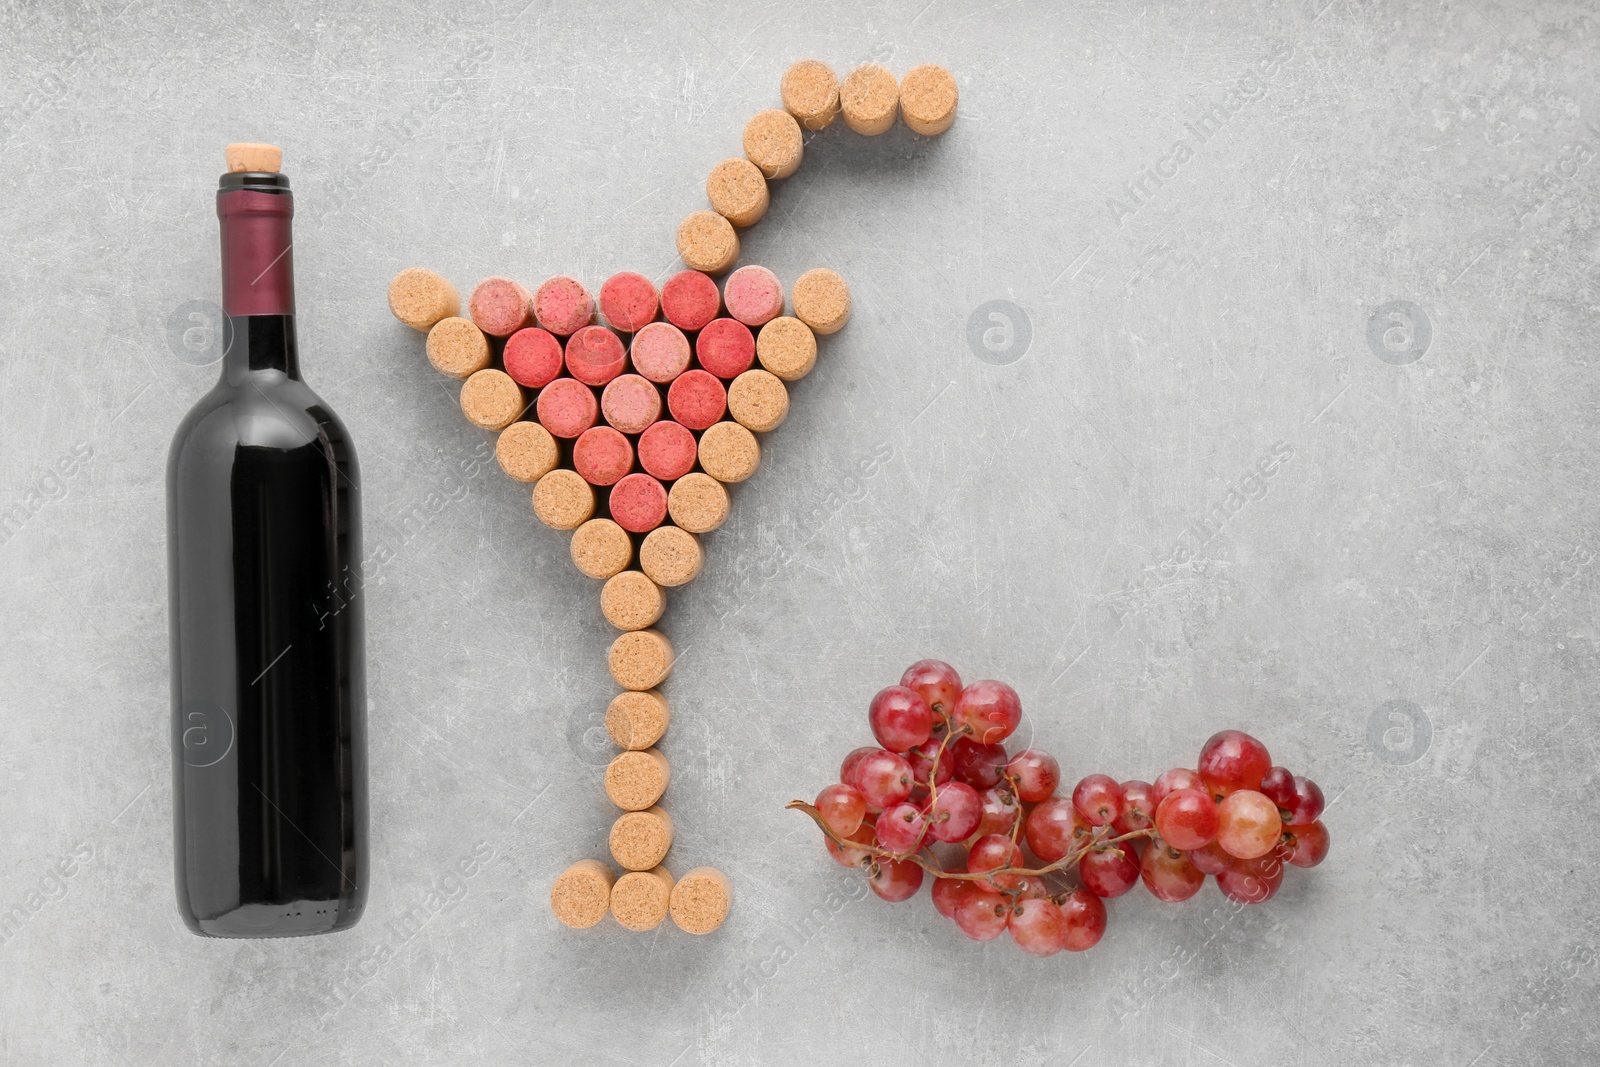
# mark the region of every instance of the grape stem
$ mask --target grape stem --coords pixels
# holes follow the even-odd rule
[[[841,850],[856,849],[878,858],[912,862],[937,877],[958,880],[990,880],[997,875],[1015,874],[1021,877],[1042,877],[1072,868],[1090,851],[1137,838],[1150,838],[1156,835],[1154,828],[1133,831],[1116,837],[1104,837],[1110,831],[1108,827],[1099,827],[1088,843],[1057,861],[1041,868],[1023,868],[1006,865],[981,872],[946,872],[936,859],[925,858],[921,852],[896,853],[882,847],[843,839],[832,830],[816,807],[802,800],[794,800],[785,805],[786,809],[802,811],[812,819],[827,837]]]

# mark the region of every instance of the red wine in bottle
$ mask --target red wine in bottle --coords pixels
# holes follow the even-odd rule
[[[222,176],[218,191],[226,345],[220,381],[185,417],[172,443],[168,468],[169,546],[176,890],[182,919],[197,934],[224,937],[282,937],[330,932],[355,925],[365,904],[368,873],[363,611],[359,592],[360,516],[357,460],[345,426],[300,378],[293,313],[291,242],[292,194],[283,173],[235,170]]]

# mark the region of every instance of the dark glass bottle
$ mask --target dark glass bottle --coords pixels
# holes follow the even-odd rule
[[[176,888],[182,918],[195,933],[226,937],[278,937],[332,932],[358,921],[368,890],[364,629],[359,583],[360,516],[357,462],[347,431],[331,410],[300,380],[294,330],[290,224],[294,207],[288,181],[281,173],[224,174],[216,200],[221,227],[226,348],[220,382],[187,414],[173,441],[168,466],[169,549]]]

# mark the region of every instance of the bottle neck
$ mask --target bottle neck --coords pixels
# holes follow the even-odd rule
[[[230,384],[239,385],[249,376],[265,372],[279,374],[294,381],[300,379],[294,318],[290,315],[229,315],[228,320],[227,349],[223,365],[223,380]]]
[[[286,178],[280,174],[232,173],[223,176],[216,199],[221,243],[223,309],[229,320],[230,331],[223,378],[232,383],[251,373],[276,372],[297,380],[299,376],[295,336],[292,255],[293,198]]]

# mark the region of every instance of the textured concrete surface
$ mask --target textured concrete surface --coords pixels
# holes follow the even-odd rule
[[[1593,5],[1476,0],[1190,4],[682,4],[553,9],[546,6],[111,3],[99,7],[8,3],[0,20],[0,511],[0,905],[23,911],[0,945],[0,1062],[118,1064],[554,1063],[1569,1064],[1596,1058],[1595,788],[1595,489],[1600,16]],[[717,863],[737,884],[737,910],[715,937],[564,930],[544,903],[551,878],[573,858],[604,854],[605,625],[560,536],[539,527],[382,298],[396,268],[426,263],[456,279],[671,270],[673,229],[795,57],[949,65],[962,81],[962,118],[943,139],[823,132],[745,247],[785,278],[828,264],[853,281],[858,314],[826,347],[693,586],[673,596],[666,627],[685,653],[671,684],[675,867]],[[334,938],[256,943],[201,941],[179,925],[171,885],[163,466],[171,429],[213,380],[204,328],[219,290],[212,193],[225,141],[278,140],[299,194],[297,262],[305,374],[351,426],[363,463],[369,539],[395,556],[369,585],[374,882],[364,923]],[[1112,903],[1112,931],[1092,954],[1043,960],[964,940],[925,900],[890,907],[826,859],[811,825],[780,805],[815,793],[865,731],[867,697],[924,654],[1020,688],[1032,737],[1079,774],[1149,775],[1193,757],[1214,729],[1245,727],[1328,789],[1334,854],[1261,909],[1233,910],[1214,889],[1179,907],[1136,894]]]

